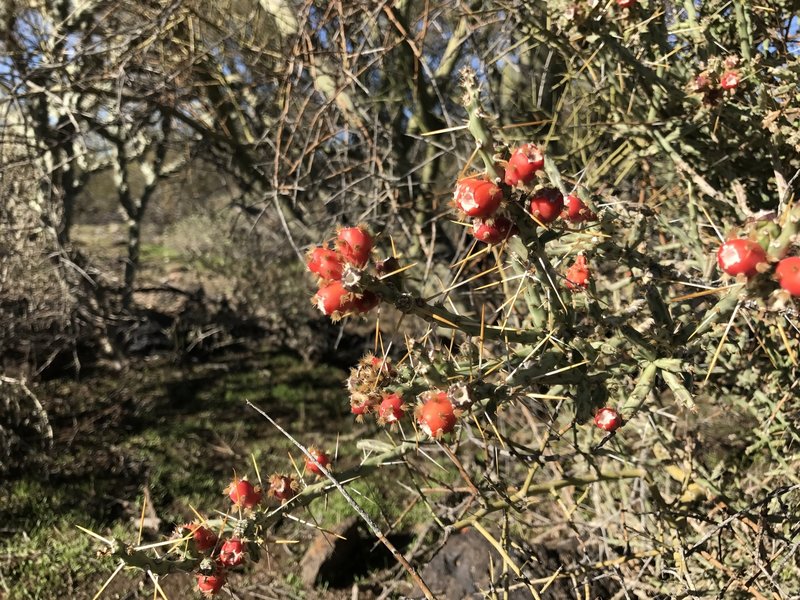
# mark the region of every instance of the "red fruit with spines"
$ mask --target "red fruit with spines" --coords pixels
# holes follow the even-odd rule
[[[217,545],[218,537],[213,531],[206,527],[196,523],[189,523],[181,527],[181,536],[186,535],[182,532],[187,531],[191,533],[191,537],[197,550],[204,553],[214,549],[213,548]]]
[[[236,538],[232,538],[225,541],[221,546],[219,552],[218,559],[221,564],[230,567],[238,566],[244,562],[246,551],[246,544],[241,540]]]
[[[513,187],[521,183],[525,185],[531,182],[534,178],[537,171],[542,169],[544,165],[544,156],[540,149],[534,144],[529,143],[522,145],[515,149],[509,159],[504,178],[506,184]]]
[[[225,569],[217,568],[210,574],[196,573],[197,587],[199,591],[208,597],[215,595],[222,588],[226,581],[226,574],[224,570]]]
[[[562,215],[563,218],[573,223],[578,223],[590,220],[596,220],[597,217],[578,196],[571,194],[566,197],[565,206]]]
[[[595,413],[594,421],[596,426],[608,432],[613,432],[623,425],[623,419],[616,409],[609,407],[603,407]]]
[[[628,9],[632,8],[636,5],[637,1],[638,0],[616,0],[619,7],[624,9]]]
[[[591,276],[591,272],[587,264],[585,256],[579,255],[575,258],[575,262],[566,270],[566,285],[568,289],[573,290],[586,288]]]
[[[559,216],[564,206],[564,198],[560,191],[554,188],[544,188],[532,194],[529,204],[529,212],[541,222],[545,224],[552,222]]]
[[[484,242],[491,245],[500,243],[516,233],[516,226],[508,219],[502,216],[498,216],[487,219],[482,219],[476,218],[473,222],[472,232],[474,237],[480,241]]]
[[[315,458],[320,465],[326,469],[330,470],[329,466],[331,461],[327,454],[321,450],[313,446],[308,448],[309,453]],[[317,465],[312,460],[307,458],[305,465],[306,471],[317,475],[324,476],[324,474]]]
[[[738,71],[726,71],[720,78],[720,87],[726,91],[730,91],[735,90],[738,86],[740,82],[740,76]]]
[[[401,395],[397,393],[391,393],[384,396],[381,403],[378,408],[378,422],[381,424],[392,424],[399,421],[405,413],[405,403]]]
[[[342,256],[335,251],[322,247],[317,247],[308,252],[306,259],[306,263],[309,270],[317,275],[322,279],[328,281],[341,280],[343,269]]]
[[[363,314],[369,312],[380,304],[380,299],[378,295],[368,290],[357,296],[353,299],[353,309],[355,312]]]
[[[260,503],[262,496],[262,492],[260,487],[254,486],[246,479],[233,478],[233,480],[225,490],[234,505],[240,508],[247,509],[255,507]]]
[[[270,477],[269,482],[269,495],[285,503],[296,496],[298,487],[296,482],[293,477],[285,475],[275,474]]]
[[[336,245],[343,258],[349,263],[362,268],[369,260],[374,243],[373,237],[361,226],[355,227],[343,228],[338,231]]]
[[[345,289],[340,281],[333,281],[320,287],[312,300],[319,310],[328,316],[338,319],[350,312],[354,308],[356,299],[355,295],[351,292]]]
[[[389,358],[384,359],[378,356],[371,356],[370,361],[371,365],[381,374],[391,378],[397,376],[397,372],[391,363],[391,359]]]
[[[775,272],[775,277],[781,287],[795,297],[800,296],[800,257],[795,256],[782,259],[777,265]]]
[[[730,275],[734,276],[742,274],[749,278],[757,273],[757,266],[761,263],[766,262],[766,253],[762,247],[757,243],[748,239],[732,239],[723,243],[718,250],[717,255],[718,264],[721,270]]]
[[[417,421],[424,433],[431,437],[436,439],[447,433],[453,431],[457,420],[454,408],[446,393],[442,391],[429,391],[420,395],[424,403],[416,408],[416,414]]]
[[[475,177],[468,177],[458,181],[454,195],[455,205],[468,216],[477,217],[489,217],[497,210],[503,198],[503,192],[498,186],[488,180]]]
[[[359,422],[365,413],[369,412],[369,403],[367,398],[363,402],[359,403],[351,403],[350,405],[351,413],[356,416]]]

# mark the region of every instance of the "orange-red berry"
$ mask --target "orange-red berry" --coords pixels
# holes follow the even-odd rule
[[[590,279],[591,273],[588,267],[585,256],[579,255],[575,258],[575,262],[566,270],[566,285],[568,289],[573,290],[586,288]]]
[[[438,438],[447,433],[453,431],[456,423],[456,417],[453,405],[449,399],[446,392],[429,391],[423,394],[423,404],[419,406],[416,412],[417,421],[423,431],[429,436],[434,438]]]

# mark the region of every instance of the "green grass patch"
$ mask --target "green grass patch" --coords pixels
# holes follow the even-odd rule
[[[289,441],[246,405],[246,399],[263,408],[306,444],[316,443],[333,452],[337,433],[350,427],[352,422],[346,411],[345,371],[328,366],[311,364],[289,355],[249,354],[245,360],[230,359],[229,370],[201,365],[177,368],[172,363],[150,364],[119,378],[100,373],[79,383],[65,380],[44,384],[37,392],[44,398],[49,394],[65,399],[60,409],[65,416],[84,415],[85,421],[61,420],[69,446],[55,449],[45,470],[9,482],[0,492],[0,514],[7,536],[0,539],[0,598],[21,599],[91,598],[115,565],[95,556],[100,544],[75,529],[77,524],[131,543],[136,537],[130,511],[140,507],[144,487],[148,488],[153,508],[167,527],[191,517],[190,505],[204,514],[225,507],[223,489],[233,472],[255,476],[251,455],[255,456],[263,478],[276,471],[293,473],[289,450],[302,468],[300,457]],[[372,516],[379,517],[378,503],[386,497],[375,484],[356,482],[356,496]],[[323,519],[329,524],[352,512],[334,492],[329,503],[334,510]],[[342,449],[350,457],[356,448]],[[123,508],[116,497],[131,504]]]
[[[140,249],[140,259],[144,262],[160,262],[183,261],[185,258],[182,253],[175,249],[162,244],[150,243],[142,243]]]
[[[110,531],[105,530],[82,508],[81,495],[86,490],[79,487],[69,488],[26,479],[11,483],[2,498],[3,506],[2,518],[6,526],[13,524],[18,533],[0,540],[0,596],[10,600],[64,598],[73,597],[76,586],[89,579],[95,579],[98,573],[112,572],[112,560],[97,556],[98,542],[77,529],[77,524],[99,533],[106,537],[131,538],[134,534],[130,527],[121,522],[115,523]]]

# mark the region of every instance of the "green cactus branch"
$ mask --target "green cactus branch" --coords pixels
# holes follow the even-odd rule
[[[404,292],[367,273],[360,272],[349,280],[346,272],[344,281],[346,288],[357,292],[370,291],[381,297],[384,301],[392,304],[403,313],[414,315],[434,325],[460,331],[472,337],[482,337],[486,339],[526,344],[538,342],[540,335],[537,330],[521,330],[483,324],[479,321],[456,314],[440,306],[430,304],[423,299]]]
[[[486,172],[493,181],[501,182],[502,178],[492,155],[494,147],[494,141],[491,131],[485,126],[483,110],[480,101],[480,88],[476,81],[476,76],[472,69],[467,68],[462,71],[462,84],[464,88],[464,97],[463,102],[468,114],[467,129],[475,140],[477,154],[482,159]]]
[[[770,260],[778,260],[784,257],[793,243],[797,242],[797,236],[800,231],[800,203],[785,214],[780,233],[776,238],[769,243],[767,250],[767,255]]]

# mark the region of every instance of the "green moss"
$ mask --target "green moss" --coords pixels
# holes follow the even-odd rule
[[[98,542],[75,527],[75,522],[61,519],[54,523],[27,531],[26,535],[0,541],[0,595],[12,600],[63,598],[73,597],[75,587],[84,585],[87,580],[98,580],[98,590],[103,580],[96,577],[98,573],[111,573],[113,565],[111,560],[97,556]],[[119,525],[102,535],[124,538],[133,536],[132,532]],[[87,529],[94,529],[91,524],[85,522]]]

